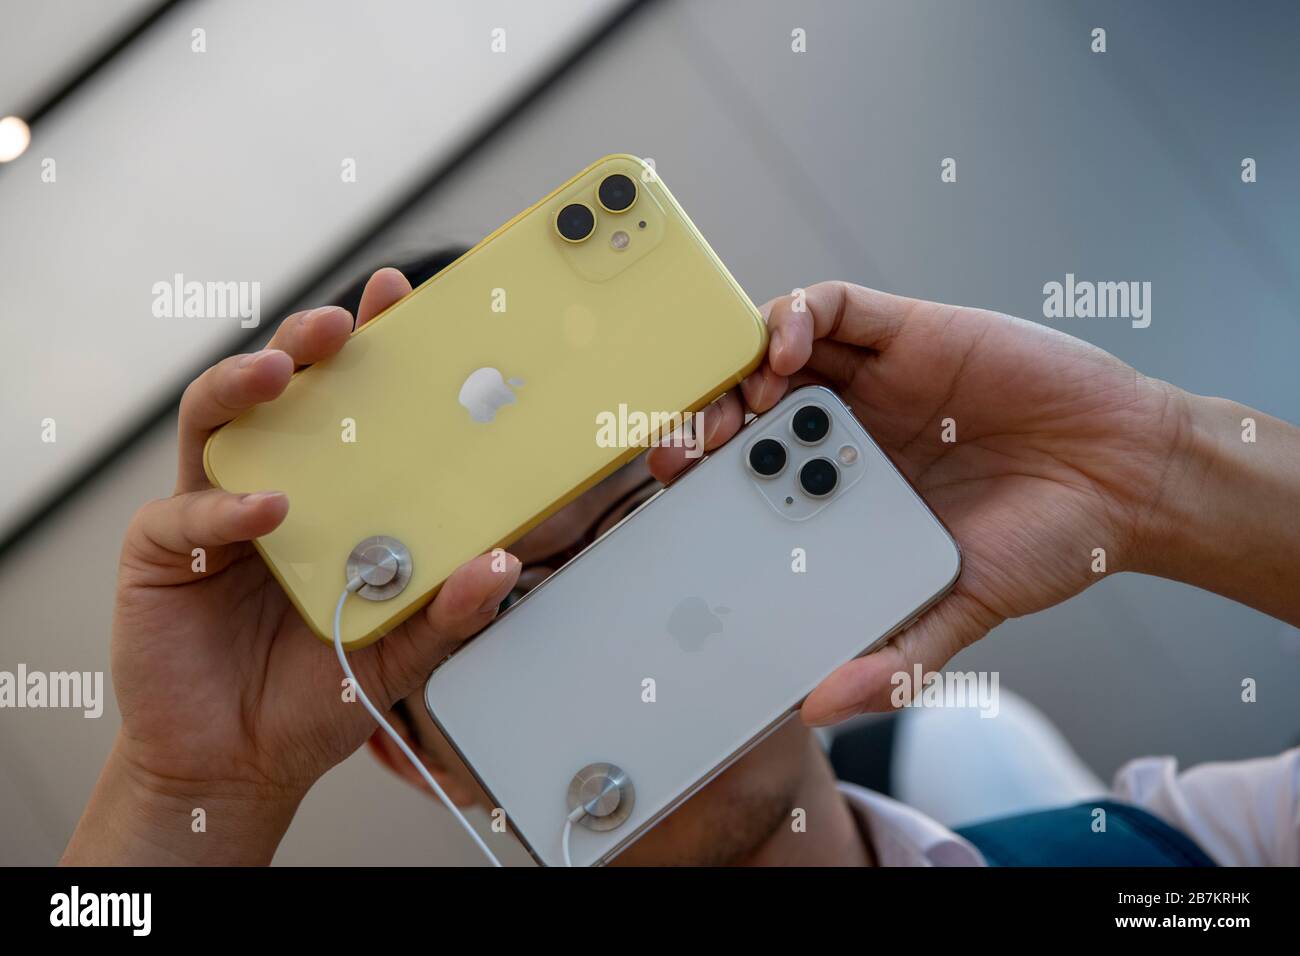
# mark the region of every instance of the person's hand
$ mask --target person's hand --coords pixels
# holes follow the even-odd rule
[[[806,310],[798,311],[791,295],[765,305],[771,337],[768,359],[740,388],[705,411],[706,450],[734,436],[743,422],[744,404],[757,413],[771,408],[790,387],[816,380],[836,390],[951,531],[963,550],[963,570],[950,594],[878,652],[842,665],[803,704],[803,720],[814,725],[837,722],[864,710],[889,709],[892,675],[919,664],[932,671],[1002,621],[1046,608],[1075,595],[1104,575],[1094,570],[1094,549],[1104,549],[1106,573],[1145,568],[1144,548],[1161,529],[1152,528],[1171,483],[1170,465],[1187,429],[1187,394],[1142,374],[1098,348],[1048,328],[996,313],[908,299],[834,281],[806,289]],[[681,449],[664,446],[651,452],[651,471],[666,481],[686,465]]]
[[[311,633],[250,543],[280,525],[292,503],[273,490],[239,495],[211,487],[201,463],[205,441],[215,428],[282,392],[295,368],[327,358],[344,347],[353,328],[352,316],[338,307],[291,315],[262,353],[225,359],[190,384],[180,404],[180,469],[174,496],[145,505],[132,520],[122,547],[113,629],[112,671],[123,724],[95,793],[65,856],[65,862],[268,862],[304,793],[323,774],[358,748],[376,727],[360,704],[343,700],[342,675],[333,650]],[[376,643],[349,656],[359,683],[382,711],[412,692],[452,647],[488,624],[519,574],[519,561],[507,555],[504,572],[492,570],[493,556],[485,554],[456,570],[430,604]],[[358,311],[362,324],[412,290],[400,272],[386,268],[370,278]],[[192,571],[196,547],[206,550],[206,570]],[[206,832],[194,832],[195,810],[202,810]]]

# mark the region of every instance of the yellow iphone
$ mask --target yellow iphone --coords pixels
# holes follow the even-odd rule
[[[278,490],[287,493],[291,507],[283,525],[255,544],[305,621],[323,640],[332,640],[334,611],[349,576],[384,559],[342,617],[341,638],[349,650],[371,643],[423,606],[455,568],[476,555],[508,544],[642,450],[609,441],[611,416],[661,416],[698,410],[736,384],[760,364],[767,333],[760,315],[650,166],[631,155],[602,158],[489,236],[451,265],[353,334],[340,354],[296,373],[281,397],[246,413],[214,433],[206,444],[205,467],[212,484],[233,491]]]

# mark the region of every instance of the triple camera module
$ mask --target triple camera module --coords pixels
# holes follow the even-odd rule
[[[800,465],[797,480],[800,490],[810,498],[821,499],[830,495],[839,484],[839,469],[831,459],[818,455]],[[783,473],[789,460],[789,451],[779,438],[765,437],[754,443],[748,454],[748,464],[751,471],[760,478],[771,479]],[[831,422],[829,414],[820,405],[808,404],[799,408],[790,420],[790,432],[798,443],[807,446],[815,446],[822,442],[830,432]]]
[[[596,225],[596,212],[583,202],[573,202],[564,206],[556,216],[555,227],[561,238],[570,243],[582,243],[594,233]],[[596,200],[599,206],[607,212],[617,214],[625,212],[633,206],[637,198],[637,186],[631,178],[622,174],[611,174],[601,181],[596,192]],[[619,235],[624,236],[623,245],[626,246],[626,233],[615,233],[615,248],[622,248],[617,242]],[[644,228],[646,223],[640,222],[639,227]]]

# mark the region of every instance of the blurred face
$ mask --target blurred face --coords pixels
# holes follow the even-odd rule
[[[784,831],[809,775],[830,781],[827,763],[810,731],[795,719],[778,729],[617,858],[616,865],[722,865],[749,862],[778,831]],[[524,563],[518,587],[507,604],[540,583],[574,555],[660,488],[638,458],[540,525],[509,549]],[[406,734],[452,800],[463,807],[475,803],[490,809],[492,805],[428,716],[420,691],[407,698],[395,726],[405,723]],[[389,767],[420,787],[425,785],[382,733],[372,739],[372,747]]]

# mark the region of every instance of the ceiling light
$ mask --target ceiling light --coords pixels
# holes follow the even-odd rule
[[[16,116],[6,116],[0,120],[0,163],[12,161],[22,155],[26,150],[31,140],[30,130],[26,122]]]

